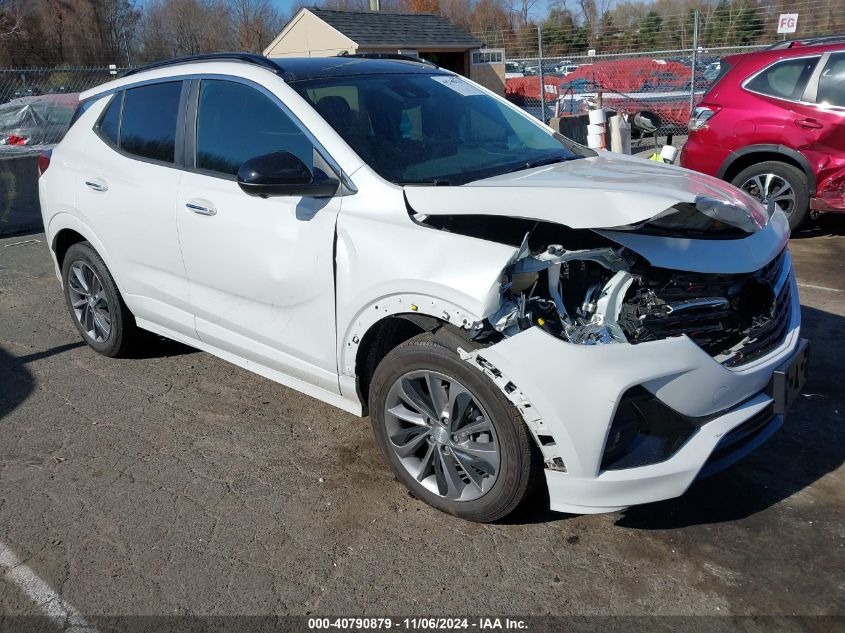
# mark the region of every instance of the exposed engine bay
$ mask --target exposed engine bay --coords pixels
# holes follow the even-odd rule
[[[425,222],[450,231],[471,232],[477,237],[494,237],[520,229],[524,238],[500,277],[500,308],[486,319],[488,327],[506,337],[535,326],[571,343],[585,345],[621,343],[635,344],[675,336],[687,335],[709,354],[727,366],[745,363],[778,345],[786,333],[789,317],[788,255],[784,252],[759,271],[734,275],[694,273],[655,267],[637,253],[589,230],[574,230],[544,222],[531,222],[500,218],[428,218]]]

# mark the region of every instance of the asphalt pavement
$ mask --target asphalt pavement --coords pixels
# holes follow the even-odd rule
[[[452,614],[589,615],[845,615],[845,397],[842,386],[845,350],[845,217],[830,217],[791,240],[803,305],[804,335],[812,340],[811,378],[781,431],[749,458],[715,477],[696,483],[683,497],[612,514],[581,516],[550,513],[537,505],[502,525],[477,525],[439,513],[408,495],[383,464],[366,418],[360,419],[183,345],[154,339],[133,359],[104,359],[82,344],[68,316],[42,234],[0,239],[0,618],[53,611],[66,616],[63,626],[79,617],[136,614],[448,615]]]

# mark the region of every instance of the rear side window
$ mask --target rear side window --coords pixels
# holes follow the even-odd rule
[[[174,163],[177,122],[182,86],[182,81],[177,81],[143,86],[126,90],[124,94],[122,123],[120,127],[119,144],[120,149],[136,156],[168,163]]]
[[[301,159],[309,168],[313,168],[313,145],[310,140],[275,102],[257,90],[240,83],[222,80],[202,80],[200,86],[196,134],[196,168],[232,175],[236,175],[242,163],[251,158],[276,151],[287,151]]]
[[[98,130],[101,136],[109,141],[116,146],[118,145],[118,136],[123,93],[121,92],[114,95],[109,104],[101,116],[98,126]]]
[[[799,100],[818,61],[819,57],[782,60],[772,65],[764,70],[747,83],[745,87],[749,90],[766,95],[779,98],[793,100]]]
[[[821,73],[819,80],[816,98],[816,102],[820,104],[845,107],[845,53],[835,53],[830,56]]]

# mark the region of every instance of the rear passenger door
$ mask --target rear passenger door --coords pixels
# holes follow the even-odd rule
[[[244,160],[275,151],[286,151],[298,156],[310,169],[317,169],[315,143],[276,97],[260,87],[233,79],[211,78],[192,82],[186,138],[186,170],[180,183],[177,201],[178,227],[198,335],[204,342],[323,389],[338,393],[335,335],[334,266],[334,234],[341,198],[318,199],[298,196],[258,197],[245,194],[237,184],[236,175]]]
[[[823,55],[807,87],[802,100],[793,107],[795,117],[793,123],[803,131],[802,144],[811,151],[827,152],[841,156],[845,153],[845,50]]]
[[[77,207],[105,246],[125,301],[137,319],[150,321],[189,336],[195,337],[176,225],[175,202],[181,175],[181,157],[176,155],[183,137],[185,100],[183,88],[187,83],[180,80],[171,80],[121,90],[114,94],[95,125],[95,133],[78,173],[76,189]]]

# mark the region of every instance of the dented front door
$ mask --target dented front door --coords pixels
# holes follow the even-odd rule
[[[321,199],[294,197],[273,197],[264,199],[244,194],[235,181],[195,173],[185,173],[179,189],[177,212],[179,233],[198,336],[204,342],[333,391],[338,392],[336,369],[333,253],[335,223],[341,198]]]

